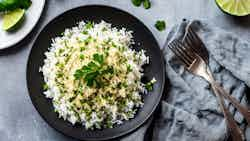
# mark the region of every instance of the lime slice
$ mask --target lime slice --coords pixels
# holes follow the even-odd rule
[[[239,16],[245,16],[249,14],[250,14],[250,0],[216,0],[217,5],[225,12],[232,15]]]
[[[15,9],[15,10],[7,12],[8,13],[4,14],[3,18],[3,22],[2,29],[7,31],[8,30],[9,30],[16,26],[19,22],[20,21],[21,21],[25,13],[25,10],[23,9]]]

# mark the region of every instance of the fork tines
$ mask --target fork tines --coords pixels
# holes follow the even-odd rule
[[[202,44],[203,44],[199,36],[196,34],[191,26],[189,26],[186,38],[187,39],[186,42],[190,45],[198,45],[198,46]]]
[[[185,35],[184,41],[191,49],[192,50],[196,53],[200,55],[204,60],[208,60],[209,56],[208,58],[208,51],[207,51],[205,46],[201,39],[193,29],[192,26],[189,26],[187,32],[186,37]]]
[[[189,47],[186,46],[188,45],[185,45],[179,41],[178,40],[174,40],[170,43],[169,43],[168,47],[170,48],[180,61],[187,67],[188,67],[192,64],[195,59],[195,54],[191,51]]]

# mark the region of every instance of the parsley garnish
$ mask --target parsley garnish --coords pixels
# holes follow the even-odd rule
[[[83,34],[87,35],[88,33],[88,31],[84,30],[83,29],[82,34]]]
[[[104,57],[101,53],[101,55],[96,53],[96,54],[93,55],[93,59],[101,65],[104,63]]]
[[[153,86],[156,81],[154,77],[151,81],[145,84],[145,88],[149,91],[152,91],[153,90]]]
[[[134,6],[139,7],[141,5],[142,1],[143,0],[131,0],[131,2],[132,2]]]
[[[90,29],[93,28],[94,24],[94,23],[90,21],[85,24],[86,29]]]
[[[144,0],[143,3],[143,5],[145,9],[149,9],[151,6],[151,2],[148,0]]]
[[[95,86],[100,87],[102,86],[104,82],[101,79],[101,77],[105,74],[109,74],[107,73],[113,74],[114,71],[112,66],[105,66],[104,63],[104,55],[96,53],[96,54],[93,55],[93,61],[90,62],[86,65],[85,65],[81,68],[75,71],[75,72],[74,76],[76,80],[84,79],[82,80],[86,81],[87,85],[91,87],[95,85]]]
[[[84,55],[82,54],[81,53],[79,57],[82,61],[84,59]]]
[[[145,9],[149,9],[151,7],[151,3],[150,0],[131,0],[131,2],[132,2],[134,6],[139,7],[143,2],[143,6]]]
[[[43,90],[46,90],[44,91],[48,90],[48,85],[45,83],[43,86]]]
[[[132,68],[130,64],[128,65],[127,66],[127,72],[132,72]]]
[[[159,31],[161,31],[165,30],[166,26],[165,21],[161,20],[157,20],[159,21],[156,21],[155,26]]]

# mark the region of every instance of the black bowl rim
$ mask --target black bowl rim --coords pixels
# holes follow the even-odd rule
[[[56,128],[50,124],[50,121],[47,121],[45,117],[41,114],[39,110],[37,110],[37,107],[31,98],[29,85],[28,84],[28,75],[29,69],[28,71],[28,66],[33,48],[42,31],[56,19],[62,16],[66,13],[72,11],[76,9],[90,7],[98,7],[111,8],[122,12],[127,14],[131,16],[137,20],[144,25],[144,27],[148,30],[150,34],[154,37],[153,33],[149,29],[142,21],[135,16],[126,11],[116,7],[99,4],[92,4],[88,5],[83,5],[71,8],[59,14],[53,18],[48,22],[44,25],[37,35],[35,40],[34,41],[30,50],[29,55],[27,60],[26,69],[26,86],[28,90],[29,97],[33,105],[38,113],[47,124],[54,129],[60,133],[66,136],[77,139],[82,140],[84,139],[76,137],[67,134]],[[108,140],[117,138],[128,134],[137,129],[145,123],[153,114],[159,104],[162,97],[165,84],[166,80],[165,77],[166,79],[165,70],[166,72],[165,65],[163,54],[164,53],[160,52],[160,63],[164,66],[163,68],[162,75],[163,79],[162,81],[160,93],[158,98],[157,101],[153,107],[153,110],[146,116],[144,120],[143,120],[132,128],[131,128],[125,132],[115,135],[111,137],[106,137],[101,139],[102,140]],[[87,140],[94,141],[99,141],[100,139],[98,139],[90,138]],[[162,50],[161,49],[158,42],[156,42],[160,50]]]

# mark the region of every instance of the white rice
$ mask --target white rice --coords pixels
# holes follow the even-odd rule
[[[137,109],[143,105],[142,99],[140,93],[145,92],[144,84],[140,81],[143,74],[143,70],[142,66],[149,63],[149,58],[146,56],[144,51],[136,52],[130,48],[133,43],[132,31],[128,31],[124,28],[120,29],[115,28],[103,21],[97,24],[92,24],[92,27],[88,28],[89,23],[81,22],[75,27],[68,29],[66,29],[62,36],[52,39],[52,43],[50,48],[45,54],[46,58],[44,64],[41,68],[46,85],[46,89],[44,92],[47,98],[51,98],[53,101],[54,108],[61,118],[67,120],[73,124],[80,123],[88,129],[101,128],[112,128],[114,124],[122,124],[122,120],[128,120],[134,117]],[[113,68],[115,72],[118,68],[119,72],[115,77],[112,73],[102,76],[111,78],[105,81],[109,84],[98,89],[97,86],[89,87],[83,79],[77,80],[75,76],[76,71],[94,60],[91,60],[93,54],[103,54],[104,46],[110,45],[110,49],[108,49],[109,56],[106,54],[105,63]],[[79,59],[81,56],[80,49],[85,42],[87,49],[83,51],[84,59]],[[121,60],[125,58],[124,64],[114,59],[118,56],[113,55],[117,54],[121,56]],[[79,93],[73,94],[80,84],[83,90]],[[112,94],[109,96],[115,100],[107,100],[107,91]],[[88,103],[93,99],[99,100],[100,103]],[[111,40],[113,47],[110,43],[104,44]],[[121,82],[126,82],[124,85],[120,86]],[[132,69],[128,72],[128,66]],[[91,41],[87,44],[90,36]],[[120,101],[126,102],[121,105]]]

